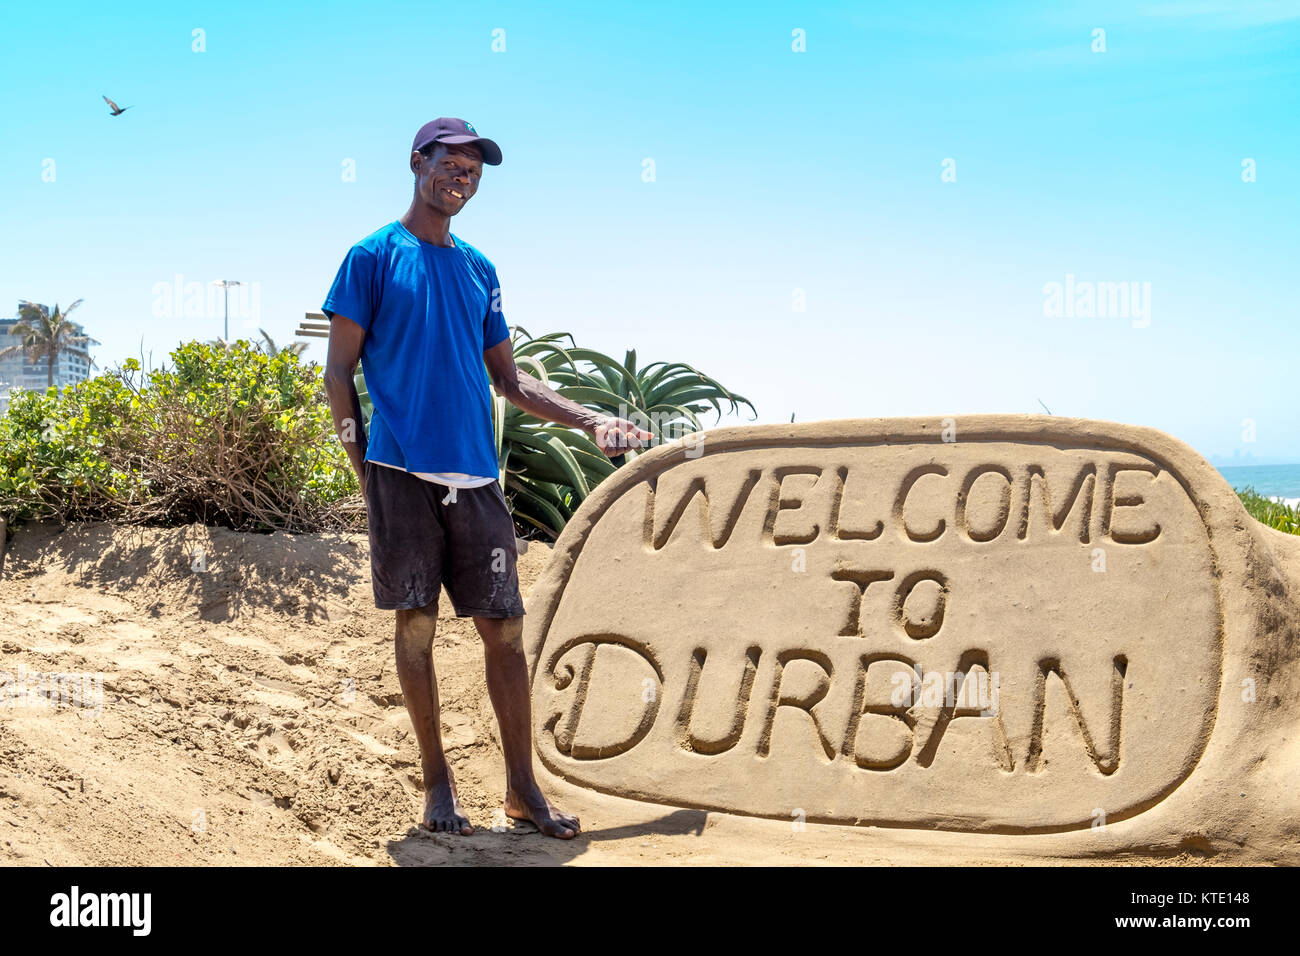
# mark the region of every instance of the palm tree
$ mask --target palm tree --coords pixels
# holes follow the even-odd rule
[[[85,354],[87,345],[92,341],[89,336],[80,333],[75,325],[68,320],[68,315],[85,300],[78,299],[62,312],[56,303],[52,313],[47,306],[23,300],[19,302],[19,320],[10,329],[11,334],[22,338],[21,343],[0,350],[0,359],[21,352],[32,364],[44,357],[47,365],[47,386],[54,386],[55,367],[59,357],[64,351]]]
[[[264,340],[265,344],[264,350],[270,355],[276,355],[282,351],[288,351],[292,354],[301,356],[310,344],[306,342],[297,342],[284,346],[282,350],[265,330],[258,328]]]
[[[263,329],[259,329],[263,341],[253,343],[249,340],[252,347],[270,356],[278,355],[283,350],[300,357],[309,346],[310,343],[304,342],[291,343],[282,347]],[[237,340],[228,340],[219,336],[207,341],[206,344],[221,348],[229,348],[235,345]]]

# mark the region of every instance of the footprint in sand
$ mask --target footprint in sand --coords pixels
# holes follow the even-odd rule
[[[272,763],[283,763],[293,758],[295,749],[289,739],[283,733],[273,732],[258,739],[256,748],[260,756]]]

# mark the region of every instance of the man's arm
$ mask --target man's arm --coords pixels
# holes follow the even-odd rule
[[[612,457],[651,440],[652,434],[627,420],[593,411],[558,394],[515,364],[512,342],[506,339],[484,352],[484,360],[494,386],[499,394],[516,407],[542,420],[581,429],[592,435],[597,444],[606,455]]]
[[[367,441],[361,407],[353,376],[357,367],[366,333],[360,326],[343,316],[335,314],[331,318],[327,357],[324,375],[325,389],[330,406],[336,431],[358,477],[363,500],[365,496],[364,460],[367,448]]]

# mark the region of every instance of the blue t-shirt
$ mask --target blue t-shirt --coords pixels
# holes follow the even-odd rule
[[[331,318],[336,314],[357,323],[366,333],[360,357],[373,406],[366,459],[393,465],[414,472],[498,475],[498,466],[493,433],[491,395],[482,353],[510,336],[500,305],[499,285],[493,264],[477,250],[453,235],[454,247],[440,247],[419,239],[396,220],[351,247],[321,308]]]

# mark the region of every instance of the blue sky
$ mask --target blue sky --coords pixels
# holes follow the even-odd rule
[[[257,283],[257,321],[234,314],[232,336],[264,327],[281,341],[320,303],[348,246],[406,210],[412,187],[406,157],[415,128],[438,115],[462,116],[500,144],[505,156],[452,226],[498,265],[507,320],[535,333],[564,330],[603,352],[691,362],[753,400],[763,422],[845,417],[1041,411],[1149,425],[1174,433],[1206,455],[1300,462],[1295,400],[1295,279],[1300,258],[1300,2],[724,4],[396,4],[26,5],[9,9],[0,42],[0,315],[12,315],[19,298],[49,303],[85,298],[77,316],[103,344],[94,353],[102,367],[143,351],[158,363],[179,340],[221,334],[220,307],[194,317],[160,303],[160,286],[225,278]],[[1047,315],[1045,285],[1132,282],[1150,295],[1147,316]],[[132,109],[112,118],[100,94]],[[805,31],[806,52],[792,51],[794,29]],[[493,51],[494,30],[504,30],[505,51]]]

